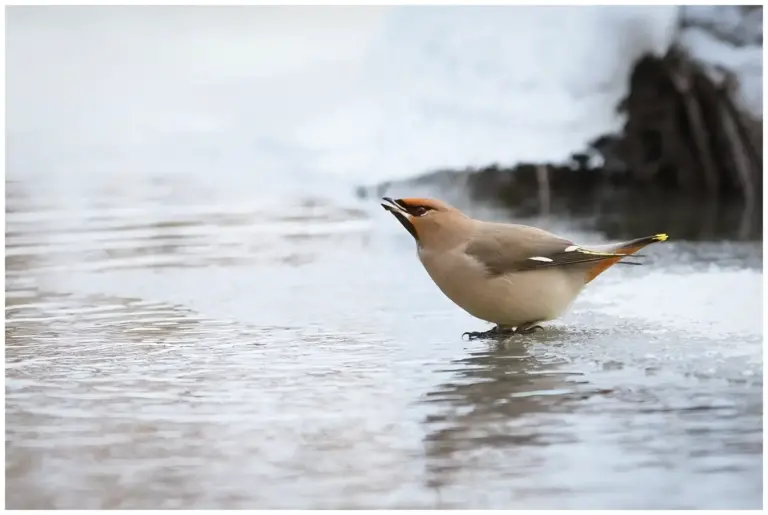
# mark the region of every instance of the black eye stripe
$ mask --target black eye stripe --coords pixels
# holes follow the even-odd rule
[[[423,216],[426,212],[436,209],[432,207],[427,205],[422,205],[408,204],[401,199],[397,199],[392,201],[410,214],[414,216]]]
[[[425,214],[429,211],[434,209],[430,207],[421,205],[423,206],[413,206],[408,208],[408,212],[416,216],[420,216]]]

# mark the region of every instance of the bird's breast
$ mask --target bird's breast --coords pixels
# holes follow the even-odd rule
[[[484,266],[474,258],[459,250],[438,253],[419,248],[419,257],[429,275],[443,293],[456,304],[475,317],[498,324],[516,326],[520,324],[554,319],[564,312],[583,287],[583,281],[575,280],[562,270],[554,268],[536,271],[528,271],[496,276],[489,275]]]

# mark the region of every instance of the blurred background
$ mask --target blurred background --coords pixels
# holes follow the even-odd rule
[[[44,7],[6,8],[6,498],[8,508],[758,508],[762,506],[762,7],[364,7],[360,6],[142,7]],[[376,202],[381,195],[442,197],[476,217],[537,225],[589,244],[669,232],[670,242],[649,248],[647,265],[605,273],[545,335],[501,344],[461,341],[461,332],[485,328],[442,296],[418,263],[412,239]]]

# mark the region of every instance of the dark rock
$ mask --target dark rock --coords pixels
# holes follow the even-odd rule
[[[690,60],[678,48],[673,48],[662,58],[646,55],[638,61],[630,77],[630,93],[622,104],[627,120],[621,138],[621,145],[600,148],[607,160],[625,162],[634,183],[655,183],[672,188],[683,194],[704,192],[711,196],[726,196],[738,195],[748,200],[762,194],[762,161],[759,150],[754,146],[756,125],[735,107],[728,87],[715,84],[701,66]]]

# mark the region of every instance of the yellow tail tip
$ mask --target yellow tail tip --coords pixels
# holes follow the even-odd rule
[[[668,239],[668,235],[664,233],[659,233],[661,234],[657,234],[653,237],[655,241],[665,241]]]

